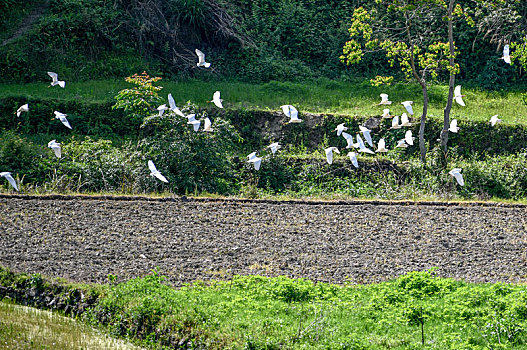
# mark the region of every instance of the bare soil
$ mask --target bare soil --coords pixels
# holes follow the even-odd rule
[[[16,271],[38,273],[80,282],[105,282],[109,273],[122,280],[147,274],[157,267],[175,285],[200,279],[204,280],[228,278],[234,274],[283,275],[337,283],[365,283],[383,281],[411,271],[437,267],[440,275],[476,282],[523,282],[527,280],[527,206],[446,205],[399,203],[325,203],[171,199],[167,200],[121,200],[96,198],[0,196],[0,263]]]

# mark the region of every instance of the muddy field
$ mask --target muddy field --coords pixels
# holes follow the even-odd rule
[[[104,282],[109,274],[117,275],[120,280],[143,275],[156,268],[176,285],[198,279],[228,278],[233,274],[283,275],[337,283],[365,283],[385,280],[413,270],[421,270],[438,267],[439,274],[475,282],[494,281],[512,282],[527,281],[527,207],[512,207],[464,205],[344,203],[338,204],[181,200],[134,200],[16,197],[0,196],[0,263],[14,270],[62,277],[73,281]]]

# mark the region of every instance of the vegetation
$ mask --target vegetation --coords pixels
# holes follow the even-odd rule
[[[92,288],[96,288],[96,303],[77,316],[87,322],[107,330],[112,334],[137,340],[150,347],[177,346],[217,349],[273,349],[277,348],[386,349],[524,349],[527,345],[526,329],[527,325],[527,291],[525,286],[498,284],[473,284],[438,277],[431,271],[411,272],[392,281],[362,286],[350,284],[342,286],[283,277],[235,276],[225,281],[197,282],[175,289],[164,283],[164,277],[155,272],[147,276],[116,284],[112,275],[108,285],[86,286],[86,293]],[[39,276],[15,275],[2,268],[0,285],[10,288],[16,285],[20,291],[30,287],[29,281]],[[0,303],[3,314],[12,315],[15,311],[19,317],[25,317],[26,309],[13,310],[13,306]],[[0,336],[19,331],[13,327],[1,330]],[[16,320],[8,319],[10,323],[20,325]]]
[[[94,329],[87,326],[72,319],[50,312],[0,301],[0,343],[4,348],[12,349],[108,349],[131,350],[140,348],[124,342],[102,335]]]

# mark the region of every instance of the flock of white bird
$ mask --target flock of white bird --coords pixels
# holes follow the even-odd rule
[[[364,126],[360,126],[355,138],[356,142],[351,134],[344,132],[349,129],[343,123],[338,125],[334,131],[345,139],[347,143],[346,149],[356,148],[360,153],[371,154],[388,152],[384,138],[379,139],[375,152],[367,147],[360,134],[362,134],[368,145],[373,148],[374,146],[371,135],[371,130]],[[407,113],[413,116],[414,112],[412,107],[413,101],[401,102],[406,111],[399,116],[390,114],[390,109],[383,109],[382,119],[392,119],[390,130],[412,126]],[[157,108],[160,117],[168,110],[182,117],[187,119],[187,124],[192,125],[194,131],[198,132],[202,122],[195,118],[195,114],[186,115],[178,108],[172,95],[168,94],[169,106],[163,104]],[[298,111],[293,105],[284,105],[280,108],[289,119],[288,123],[302,123],[298,116]],[[407,130],[404,138],[397,141],[395,148],[406,148],[414,144],[411,130]],[[148,160],[150,175],[168,184],[167,178],[158,171],[152,160]],[[257,156],[257,150],[247,156],[248,162],[253,164],[256,171],[260,169],[262,158]],[[195,52],[198,58],[197,67],[210,68],[211,63],[205,61],[205,54],[197,48]],[[61,144],[52,139],[47,145],[52,150],[58,159],[62,157]],[[332,146],[325,149],[326,159],[329,164],[333,164],[334,153],[341,154],[337,147]],[[459,186],[464,186],[464,180],[460,168],[454,168],[448,173],[457,180]],[[52,80],[50,85],[65,88],[65,81],[58,80],[58,74],[54,72],[47,72]],[[19,191],[17,183],[10,172],[0,172],[0,177],[4,177],[16,191]],[[73,129],[67,119],[67,115],[58,111],[54,111],[55,118],[61,121],[66,128]],[[454,100],[461,106],[465,106],[461,92],[461,86],[457,85],[454,91]],[[220,91],[216,91],[213,95],[212,103],[219,108],[223,108]],[[351,151],[346,154],[355,168],[359,168],[356,152]],[[212,123],[207,116],[204,120],[203,132],[213,132]],[[504,45],[502,60],[511,65],[508,45]],[[273,155],[282,147],[278,142],[274,142],[265,148],[270,149]],[[457,119],[452,119],[448,131],[458,133]],[[387,94],[382,93],[380,105],[392,105]],[[29,105],[25,104],[17,109],[16,114],[20,118],[21,112],[29,112]],[[492,127],[502,120],[495,114],[490,120]]]

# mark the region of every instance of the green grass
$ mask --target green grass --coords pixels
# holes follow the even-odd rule
[[[400,115],[404,110],[400,102],[413,99],[416,116],[420,113],[422,106],[421,90],[417,85],[400,83],[387,87],[371,87],[368,82],[344,82],[322,79],[311,82],[301,83],[285,83],[273,81],[265,84],[253,84],[238,82],[189,80],[178,82],[163,80],[157,84],[165,88],[160,92],[163,97],[172,92],[177,104],[183,104],[189,100],[201,106],[212,106],[208,102],[216,90],[221,90],[225,108],[235,109],[280,110],[280,105],[287,104],[295,105],[302,112],[336,114],[360,116],[381,115],[383,107],[377,105],[380,100],[379,94],[383,92],[388,93],[393,104],[389,106],[392,112]],[[488,121],[493,114],[498,114],[504,123],[527,125],[527,107],[522,102],[521,93],[517,91],[492,92],[479,89],[463,88],[462,93],[466,95],[465,99],[466,107],[454,105],[451,117],[463,120]],[[0,97],[11,96],[26,96],[34,98],[67,99],[79,99],[98,102],[111,101],[118,91],[128,86],[124,81],[102,80],[100,81],[76,82],[67,81],[65,90],[58,87],[49,88],[46,82],[27,84],[8,84],[0,85]],[[429,92],[430,98],[429,117],[442,119],[448,88],[444,85],[432,85]]]
[[[72,319],[61,316],[56,313],[23,306],[16,305],[0,301],[0,348],[5,349],[112,349],[141,349],[129,343],[103,335],[94,329]]]
[[[108,320],[111,330],[152,339],[156,332],[179,339],[185,339],[195,346],[213,349],[475,349],[527,349],[527,288],[523,286],[496,284],[473,284],[437,277],[429,271],[410,273],[390,282],[368,285],[334,285],[284,277],[268,278],[257,276],[235,276],[232,281],[214,282],[209,285],[197,282],[177,290],[163,284],[163,278],[155,274],[133,280],[111,287],[99,304],[99,314],[116,313]],[[421,324],[425,341],[423,346]]]

